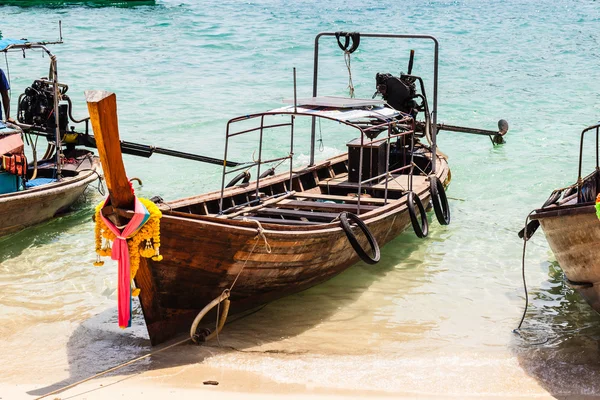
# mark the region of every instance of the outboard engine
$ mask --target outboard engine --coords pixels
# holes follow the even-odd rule
[[[54,130],[56,125],[56,119],[53,111],[54,103],[54,90],[52,84],[43,78],[40,80],[35,80],[31,86],[25,89],[24,93],[19,97],[17,113],[17,120],[21,123],[34,126],[39,129],[50,132]],[[66,132],[68,127],[68,112],[69,104],[59,104],[59,127],[61,132]],[[68,88],[65,84],[60,88],[61,96],[64,100],[69,100],[65,94]]]
[[[415,117],[420,108],[418,104],[415,100],[417,94],[415,82],[415,78],[411,76],[403,74],[398,78],[388,73],[376,73],[376,94],[381,94],[383,98],[390,106],[399,111],[409,114]]]

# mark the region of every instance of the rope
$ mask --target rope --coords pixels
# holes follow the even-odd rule
[[[72,388],[86,382],[106,374],[122,368],[129,365],[141,360],[157,354],[166,350],[187,342],[191,339],[187,338],[158,350],[136,358],[116,366],[74,383],[69,385],[46,394],[40,397],[36,398],[36,400],[42,399],[52,395],[57,394]]]
[[[225,289],[224,294],[227,290],[230,294],[241,273],[244,269],[250,257],[253,253],[261,238],[262,237],[264,241],[266,251],[270,254],[272,250],[270,246],[264,233],[264,229],[259,221],[255,220],[251,220],[247,218],[243,218],[242,221],[247,222],[254,221],[257,225],[257,236],[255,237],[257,240],[254,245],[250,253],[246,259],[240,270],[237,274],[234,280],[229,289]],[[217,342],[221,345],[219,335],[219,330],[220,305],[221,301],[217,305],[216,331]]]
[[[319,146],[319,151],[322,152],[324,151],[324,145],[322,136],[321,123],[321,118],[318,119],[319,127],[319,140],[318,138]]]
[[[348,85],[350,97],[353,98],[355,97],[354,91],[353,80],[352,82],[351,63],[351,59],[350,52],[346,51],[344,51],[344,59],[348,70],[349,78],[349,85]]]
[[[517,328],[513,330],[513,333],[520,335],[519,331],[525,318],[528,308],[528,291],[526,282],[525,269],[525,261],[526,247],[527,241],[534,235],[528,236],[527,231],[527,227],[528,221],[531,215],[535,211],[531,211],[527,216],[525,220],[523,239],[522,265],[522,277],[525,296],[525,307],[520,321]]]
[[[261,238],[264,240],[266,252],[270,254],[272,250],[264,233],[264,229],[259,221],[255,220],[251,220],[247,218],[243,218],[242,221],[247,222],[255,222],[257,225],[257,234],[255,237],[256,240],[248,256],[241,267],[229,288],[224,290],[221,295],[220,295],[200,311],[194,320],[190,329],[190,338],[194,343],[198,343],[196,340],[195,333],[199,324],[202,319],[213,307],[217,306],[216,328],[214,333],[209,335],[204,338],[205,341],[211,339],[213,334],[216,335],[218,343],[220,344],[219,332],[220,332],[225,324],[229,308],[229,297],[238,279],[245,267],[249,259],[254,252]],[[220,322],[220,306],[221,302],[225,302],[223,314],[223,323]]]

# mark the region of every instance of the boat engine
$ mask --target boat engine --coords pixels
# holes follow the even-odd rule
[[[414,118],[418,112],[423,110],[423,104],[419,105],[415,99],[421,96],[417,94],[415,82],[417,77],[403,74],[398,78],[388,73],[376,73],[376,91],[375,95],[381,94],[383,98],[390,106],[399,111],[412,115]]]
[[[53,112],[54,102],[54,90],[53,85],[44,78],[39,80],[35,80],[31,86],[25,89],[24,93],[19,96],[17,112],[17,121],[23,124],[32,125],[36,128],[50,133],[56,128],[56,119]],[[61,85],[60,90],[61,99],[69,102],[65,104],[59,104],[59,127],[61,132],[66,132],[68,127],[68,116],[70,104],[70,99],[65,94],[68,89],[67,85]]]

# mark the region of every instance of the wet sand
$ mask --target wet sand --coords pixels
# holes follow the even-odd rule
[[[179,398],[264,399],[284,397],[290,399],[319,398],[325,399],[418,397],[423,398],[478,398],[482,397],[505,398],[584,398],[552,395],[523,369],[518,358],[501,352],[475,353],[452,353],[403,358],[356,355],[328,355],[289,353],[283,343],[251,347],[241,350],[232,348],[222,339],[222,348],[215,342],[200,347],[188,344],[180,345],[111,374],[86,382],[64,392],[47,397],[51,399],[105,399],[114,397],[137,396],[152,399],[175,397]],[[24,383],[9,385],[0,385],[3,399],[33,398],[42,393],[37,385]],[[217,381],[218,385],[205,385],[204,381]],[[39,381],[49,381],[49,373]],[[45,393],[56,386],[46,388]]]

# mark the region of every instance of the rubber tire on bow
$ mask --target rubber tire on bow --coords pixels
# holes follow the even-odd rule
[[[259,179],[261,179],[266,178],[266,177],[275,175],[275,168],[270,168],[260,174]]]
[[[428,223],[426,213],[423,205],[419,197],[415,195],[413,191],[408,192],[407,203],[409,214],[414,231],[418,238],[425,238],[428,234]],[[419,210],[421,222],[420,225],[417,218],[415,208],[414,206],[416,203]]]
[[[577,192],[577,188],[573,186],[568,188],[563,192],[562,199],[564,199],[572,195]]]
[[[365,262],[369,264],[376,264],[380,259],[380,249],[374,237],[364,222],[355,214],[347,212],[342,212],[339,217],[342,229],[343,229],[351,245],[359,257]],[[349,219],[353,222],[363,231],[373,251],[373,256],[371,257],[360,245],[350,226]]]
[[[542,208],[544,208],[556,203],[560,198],[562,194],[562,191],[554,191],[544,203],[542,206]]]
[[[449,225],[451,219],[449,206],[447,198],[444,187],[440,180],[433,174],[430,178],[430,187],[431,199],[436,217],[438,221],[441,225]]]
[[[231,187],[235,185],[241,180],[243,179],[242,183],[246,183],[250,181],[250,176],[251,178],[250,172],[246,171],[244,171],[239,174],[232,179],[225,187],[227,188]]]

